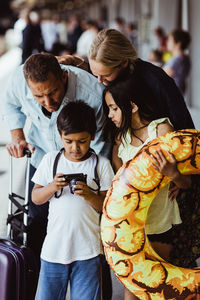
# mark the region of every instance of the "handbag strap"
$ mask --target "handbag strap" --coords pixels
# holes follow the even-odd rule
[[[90,153],[95,155],[96,161],[96,162],[94,170],[94,177],[93,181],[97,184],[97,189],[92,189],[94,188],[89,187],[91,190],[99,192],[100,188],[100,181],[97,170],[98,163],[99,159],[98,156],[95,151],[91,148],[89,148],[89,151]],[[64,150],[64,148],[62,148],[58,153],[55,158],[53,166],[53,178],[55,177],[57,170],[58,162],[62,153]],[[59,194],[57,193],[59,192],[55,192],[55,197],[58,198],[62,195],[63,189],[62,187]]]

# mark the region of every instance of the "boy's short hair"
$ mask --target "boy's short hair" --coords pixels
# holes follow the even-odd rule
[[[63,108],[60,112],[57,119],[57,127],[60,134],[60,136],[63,132],[65,135],[75,133],[84,132],[88,132],[92,135],[90,136],[94,138],[97,127],[96,124],[95,112],[94,109],[87,104],[83,101],[82,100],[78,100],[76,101],[70,102],[65,106]]]

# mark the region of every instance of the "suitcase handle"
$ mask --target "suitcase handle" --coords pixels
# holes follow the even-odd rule
[[[26,148],[24,148],[23,153],[26,157],[27,155],[27,165],[26,174],[25,193],[25,197],[24,206],[25,208],[28,204],[29,190],[29,182],[30,164],[31,156],[32,154],[30,150]],[[10,156],[10,180],[9,195],[11,195],[13,194],[12,189],[13,191],[12,184],[12,175],[13,171],[12,164],[12,156]],[[28,216],[25,212],[23,215],[23,225],[26,226],[28,225]],[[8,224],[7,231],[7,233],[8,237],[12,238],[11,228],[11,224]],[[8,210],[8,215],[12,215],[12,201],[9,201]],[[23,245],[25,246],[27,242],[27,233],[25,232],[23,232]]]
[[[27,156],[27,157],[31,157],[32,153],[31,152],[28,148],[24,148],[23,150],[23,154]]]

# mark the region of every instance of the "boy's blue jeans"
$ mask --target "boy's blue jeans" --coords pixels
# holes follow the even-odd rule
[[[76,261],[67,265],[56,263],[52,263],[42,260],[41,261],[41,266],[38,285],[37,292],[35,300],[65,300],[67,289],[68,282],[70,281],[70,300],[101,300],[100,259],[100,255],[88,260]]]

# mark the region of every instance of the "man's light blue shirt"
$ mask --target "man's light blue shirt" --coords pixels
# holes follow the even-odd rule
[[[27,142],[35,146],[35,150],[31,162],[34,167],[37,168],[44,154],[53,150],[59,150],[63,147],[56,123],[58,115],[62,108],[70,101],[82,100],[95,109],[97,124],[97,130],[95,140],[91,143],[91,147],[95,150],[97,154],[101,153],[103,155],[108,157],[110,153],[110,145],[104,142],[102,138],[102,128],[105,118],[102,103],[102,99],[103,85],[98,83],[97,79],[92,75],[76,67],[62,65],[62,68],[68,72],[68,80],[66,93],[58,111],[52,113],[51,118],[46,117],[42,111],[42,107],[34,98],[25,80],[23,72],[23,66],[19,66],[14,73],[9,82],[3,100],[3,117],[6,121],[10,130],[22,128],[23,129],[27,118],[30,122],[30,128],[26,137]]]

